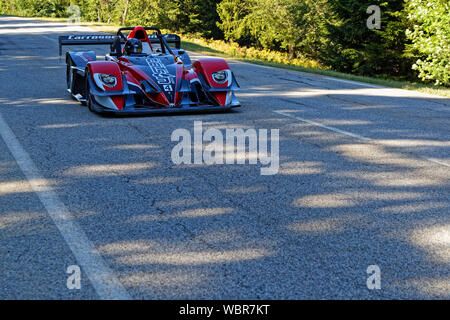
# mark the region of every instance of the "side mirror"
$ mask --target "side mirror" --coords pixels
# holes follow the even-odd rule
[[[185,54],[185,50],[181,49],[179,49],[177,50],[178,54],[178,55],[182,55]]]

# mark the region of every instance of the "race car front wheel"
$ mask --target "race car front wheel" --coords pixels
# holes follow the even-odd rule
[[[75,99],[73,95],[73,75],[72,62],[69,58],[69,60],[67,63],[66,76],[67,88],[70,92],[71,95],[73,99]]]
[[[86,103],[88,107],[89,110],[94,113],[101,113],[101,111],[97,110],[97,109],[93,100],[92,95],[90,91],[90,82],[89,80],[91,76],[90,75],[89,71],[86,70],[85,92]]]
[[[89,79],[90,75],[88,71],[86,71],[86,85],[85,89],[86,101],[88,108],[90,111],[95,113],[95,111],[93,107],[92,99],[90,91],[90,84]]]

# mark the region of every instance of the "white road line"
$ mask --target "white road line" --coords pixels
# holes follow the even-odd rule
[[[272,111],[275,113],[294,119],[307,123],[326,129],[332,131],[346,135],[350,136],[357,139],[367,141],[371,140],[372,139],[357,134],[353,134],[353,133],[336,128],[328,126],[309,120],[295,116],[281,112],[282,111]]]
[[[351,133],[347,131],[342,130],[332,127],[328,126],[306,119],[295,116],[278,111],[273,110],[274,113],[281,115],[307,123],[323,128],[329,130],[346,135],[365,141],[371,141],[372,143],[379,144],[383,145],[383,144],[375,140],[359,135]],[[437,159],[425,157],[419,155],[418,157],[420,158],[436,164],[442,165],[450,168],[450,164]]]
[[[386,87],[380,86],[367,83],[360,82],[348,80],[344,80],[342,79],[325,76],[322,76],[322,78],[333,81],[345,83],[355,85],[367,87],[376,88],[388,88]]]
[[[254,63],[250,63],[238,60],[231,59],[230,61],[234,62],[238,64],[244,64],[253,66],[264,69],[275,70],[280,70],[280,68],[273,67],[269,66],[262,65]],[[300,71],[292,70],[288,69],[281,69],[283,70],[299,72],[302,72]]]
[[[37,195],[68,245],[72,251],[79,265],[86,274],[100,298],[101,299],[119,299],[130,300],[131,297],[123,286],[106,264],[102,258],[95,250],[94,246],[80,227],[74,220],[72,215],[65,206],[58,198],[57,194],[51,190],[50,185],[45,178],[41,175],[28,154],[23,148],[8,125],[0,113],[0,134],[23,173],[28,180],[33,190]]]
[[[38,35],[54,42],[58,42],[58,40],[45,35],[38,34]]]
[[[317,74],[314,74],[315,75],[319,77],[318,79],[324,79],[333,81],[338,82],[361,86],[373,88],[389,88],[387,87],[381,86],[367,83],[349,80],[343,80],[343,79],[326,76],[321,75]],[[245,64],[265,69],[276,70],[280,71],[280,68],[270,66],[260,65],[255,63],[251,63],[238,60],[229,60],[239,64]],[[300,71],[288,69],[281,69],[283,70],[297,72],[301,72],[309,74],[313,74],[313,73],[309,73],[304,71]]]
[[[424,157],[420,157],[431,162],[445,166],[450,167],[450,164],[447,163],[437,159]]]

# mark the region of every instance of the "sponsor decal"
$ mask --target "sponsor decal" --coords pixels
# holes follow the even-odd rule
[[[158,84],[162,86],[165,91],[173,91],[173,87],[171,86],[175,84],[176,75],[170,74],[170,73],[166,67],[162,62],[161,60],[157,58],[150,57],[146,59],[147,63],[150,68],[152,77],[155,79]]]
[[[75,55],[76,56],[80,58],[81,59],[86,62],[94,60],[92,58],[92,57],[87,54],[83,52],[76,52]]]
[[[72,35],[67,37],[67,40],[113,40],[115,36],[111,35]]]

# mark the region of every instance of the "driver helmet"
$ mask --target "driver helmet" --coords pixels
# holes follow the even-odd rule
[[[126,41],[124,49],[127,55],[137,54],[141,54],[142,52],[142,43],[139,39],[133,38],[131,38]]]

